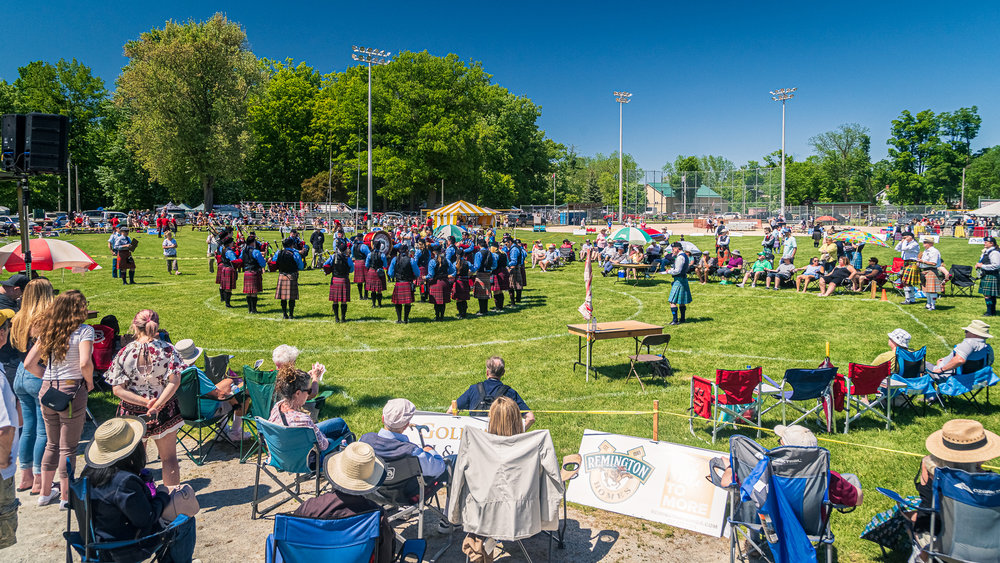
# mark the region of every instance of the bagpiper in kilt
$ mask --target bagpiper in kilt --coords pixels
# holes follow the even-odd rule
[[[512,305],[520,304],[522,291],[525,286],[525,273],[524,262],[527,255],[519,239],[514,241],[508,241],[509,246],[508,253],[509,283],[509,291]]]
[[[352,244],[352,255],[354,267],[354,276],[353,281],[357,286],[358,293],[360,299],[368,299],[368,294],[365,287],[367,276],[367,268],[365,265],[365,261],[370,251],[360,235],[354,237]]]
[[[119,275],[122,279],[123,285],[131,284],[135,284],[134,278],[136,264],[133,255],[134,250],[138,243],[129,237],[127,228],[122,228],[113,248],[117,255],[117,266]],[[126,281],[126,269],[128,272],[128,281]]]
[[[902,240],[895,245],[895,250],[901,253],[901,257],[904,261],[904,266],[901,272],[900,279],[900,284],[903,288],[904,294],[904,299],[903,304],[911,304],[915,303],[915,288],[921,284],[919,267],[916,261],[919,255],[919,247],[911,232],[904,232],[902,235]]]
[[[429,276],[427,282],[430,286],[430,299],[434,305],[435,313],[435,321],[440,321],[444,320],[446,304],[450,302],[451,290],[451,279],[454,279],[456,272],[454,265],[448,262],[445,258],[443,253],[439,253],[435,258],[430,261],[428,270]]]
[[[241,258],[244,270],[244,277],[243,292],[246,296],[249,314],[258,314],[257,303],[259,298],[258,294],[262,292],[262,280],[264,267],[266,263],[265,259],[257,247],[255,237],[247,237],[246,243]]]
[[[294,319],[295,302],[299,299],[298,282],[298,275],[300,270],[304,268],[304,263],[298,251],[294,249],[296,242],[292,237],[288,237],[282,242],[283,248],[274,255],[272,262],[277,266],[278,276],[275,298],[280,301],[284,319]]]
[[[420,298],[421,302],[426,302],[429,297],[429,286],[430,282],[428,278],[428,269],[431,258],[431,251],[427,243],[421,241],[416,244],[416,249],[414,253],[414,259],[416,262],[419,272],[418,284],[420,285]]]
[[[924,247],[917,260],[920,270],[921,277],[923,281],[922,290],[926,298],[926,309],[931,310],[936,310],[936,300],[939,294],[944,293],[944,285],[938,270],[938,267],[942,265],[940,252],[934,246],[934,239],[928,236],[924,236],[921,241]]]
[[[372,250],[368,256],[365,264],[367,269],[365,287],[370,296],[373,308],[382,304],[382,294],[386,288],[386,274],[385,270],[387,259],[385,252],[386,249],[382,248],[384,243],[378,242],[375,249]]]
[[[979,261],[976,265],[981,271],[979,291],[984,297],[987,307],[984,316],[996,316],[996,309],[997,297],[1000,293],[1000,252],[997,248],[995,239],[988,235],[984,240],[984,249]]]
[[[347,305],[350,301],[350,274],[354,267],[354,261],[347,252],[347,242],[343,239],[337,239],[334,244],[333,254],[322,265],[324,272],[331,274],[331,278],[329,294],[329,300],[332,304],[332,309],[335,316],[335,322],[346,322]]]
[[[481,249],[476,253],[473,265],[473,270],[475,271],[474,296],[479,301],[479,311],[476,316],[482,316],[487,314],[488,302],[491,296],[491,290],[492,282],[491,278],[494,265],[494,261],[493,256],[485,246],[485,240],[480,240],[478,245]]]
[[[673,267],[668,273],[673,276],[673,281],[668,299],[673,319],[670,324],[675,325],[685,322],[687,304],[692,303],[692,296],[688,285],[687,274],[689,269],[690,259],[684,251],[682,245],[678,242],[674,242],[671,246],[674,259]],[[678,310],[681,314],[678,320]]]
[[[502,311],[504,307],[505,296],[504,293],[509,288],[509,273],[507,267],[508,262],[507,255],[503,252],[499,251],[499,247],[494,243],[491,250],[496,259],[495,267],[492,278],[492,284],[491,288],[495,304],[494,311]]]
[[[458,311],[458,318],[465,318],[467,314],[468,304],[471,294],[471,288],[473,281],[471,274],[471,265],[465,257],[472,255],[471,247],[464,257],[462,253],[456,253],[456,281],[453,285],[452,290],[452,297],[456,302],[456,307]]]
[[[233,242],[230,237],[220,248],[221,257],[220,270],[222,277],[220,287],[221,296],[227,308],[232,307],[230,302],[233,290],[236,286],[237,280],[237,274],[236,269],[233,263],[238,258],[232,248]]]
[[[397,316],[397,323],[408,323],[409,315],[412,307],[414,283],[420,279],[420,273],[415,259],[411,258],[407,247],[398,244],[393,250],[394,255],[389,267],[389,276],[395,278],[395,283],[391,301],[395,308]]]

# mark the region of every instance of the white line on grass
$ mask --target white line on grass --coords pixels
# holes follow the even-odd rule
[[[555,334],[509,340],[497,340],[459,344],[416,347],[407,347],[406,350],[432,351],[462,349],[475,347],[513,344],[565,337],[571,335],[559,333]],[[369,352],[398,352],[399,348],[375,348],[366,346],[359,348],[306,348],[301,350],[302,352],[335,354]],[[247,354],[254,353],[270,353],[273,348],[261,349],[206,348],[207,351]]]
[[[949,346],[945,338],[944,338],[935,332],[926,324],[920,320],[914,315],[905,309],[899,304],[894,302],[891,302],[894,306],[907,315],[923,328],[930,334],[935,337],[939,339],[946,347]]]

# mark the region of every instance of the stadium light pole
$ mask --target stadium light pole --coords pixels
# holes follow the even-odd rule
[[[785,101],[792,99],[797,88],[788,88],[779,89],[770,92],[773,101],[780,101],[782,105],[782,129],[781,152],[781,171],[780,194],[780,217],[785,218],[785,185],[786,174],[785,151]]]
[[[372,48],[360,47],[354,45],[353,49],[352,60],[368,63],[368,119],[367,182],[367,195],[368,221],[370,225],[373,218],[373,187],[372,164],[372,65],[387,65],[390,61],[390,52]]]
[[[624,91],[615,91],[614,95],[619,105],[619,212],[618,217],[619,221],[624,222],[623,215],[623,151],[622,124],[622,109],[623,105],[629,103],[632,94]]]

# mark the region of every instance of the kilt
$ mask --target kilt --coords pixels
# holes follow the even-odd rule
[[[245,294],[254,295],[262,292],[262,271],[244,271],[243,293]]]
[[[451,283],[447,280],[433,280],[429,287],[430,298],[433,304],[448,304],[451,300]]]
[[[333,276],[331,280],[329,295],[329,301],[336,303],[346,303],[350,302],[350,280],[346,277],[341,277]]]
[[[230,266],[221,266],[219,270],[221,274],[221,290],[231,291],[235,288],[237,279],[237,274],[234,268]]]
[[[989,274],[984,272],[980,280],[979,293],[987,297],[995,297],[1000,295],[1000,283],[998,283],[998,279],[1000,276]]]
[[[919,267],[914,261],[907,261],[906,264],[902,270],[900,281],[903,286],[911,286],[915,287],[919,286],[921,281]]]
[[[216,274],[216,278],[215,282],[217,285],[221,285],[222,281],[222,268],[221,263],[217,263]]]
[[[377,292],[377,293],[385,291],[386,285],[385,271],[382,269],[378,269],[368,268],[366,274],[366,291],[371,292]]]
[[[298,284],[297,280],[298,274],[279,273],[275,295],[275,299],[282,300],[299,300],[299,295]]]
[[[394,286],[391,300],[391,304],[398,305],[413,304],[413,282],[409,281],[396,281]]]
[[[692,296],[689,287],[687,277],[674,277],[670,293],[667,301],[672,304],[685,305],[692,302]]]
[[[457,301],[469,301],[471,291],[472,278],[459,276],[452,287],[452,298]]]
[[[523,266],[514,266],[510,268],[509,275],[509,289],[523,289],[525,286],[525,268]]]
[[[126,269],[133,270],[137,267],[131,250],[118,250],[118,269],[122,270]]]
[[[367,268],[362,261],[356,260],[354,263],[354,274],[353,283],[366,283],[367,275]]]
[[[863,260],[862,253],[858,251],[854,251],[851,256],[850,262],[853,267],[858,270],[863,270],[862,263]]]
[[[921,274],[923,281],[922,291],[926,293],[935,293],[940,294],[944,292],[944,285],[941,280],[936,269],[933,268],[921,269]]]
[[[489,273],[477,273],[474,284],[474,297],[477,299],[490,299],[492,295],[491,292],[491,277]]]
[[[491,289],[494,293],[507,291],[509,288],[509,276],[507,271],[499,271],[492,276],[492,284]]]

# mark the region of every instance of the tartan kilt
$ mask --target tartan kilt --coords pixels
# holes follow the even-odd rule
[[[920,286],[921,281],[919,267],[915,262],[908,262],[904,267],[901,273],[900,282],[903,286],[911,286],[916,287]]]
[[[470,298],[472,278],[468,277],[462,277],[460,276],[452,286],[452,291],[451,298],[457,301],[468,301]]]
[[[366,291],[379,293],[385,291],[386,287],[386,279],[384,269],[378,269],[368,268],[366,274]]]
[[[244,271],[243,281],[244,279],[243,288],[243,294],[255,295],[262,292],[262,271]]]
[[[421,280],[425,280],[427,278],[428,272],[428,267],[426,266],[421,266],[423,267],[418,267],[418,268],[420,275]]]
[[[354,265],[354,274],[353,283],[366,283],[367,277],[367,267],[360,261],[355,260]]]
[[[221,266],[219,270],[221,274],[221,290],[231,291],[235,288],[237,280],[237,274],[234,268],[230,266]]]
[[[331,280],[329,295],[329,301],[336,303],[346,303],[350,302],[350,280],[346,277],[341,277],[333,276]]]
[[[413,304],[413,282],[409,281],[398,281],[394,283],[393,293],[391,299],[391,303],[395,305]]]
[[[995,297],[1000,295],[1000,284],[998,284],[998,279],[1000,276],[984,273],[980,279],[979,293],[987,297]]]
[[[509,281],[508,272],[496,272],[492,277],[492,284],[491,289],[494,293],[499,292],[507,291],[509,287]]]
[[[122,270],[126,269],[133,270],[137,267],[131,251],[122,249],[118,251],[118,269]]]
[[[222,281],[222,274],[223,272],[222,267],[220,262],[218,265],[217,263],[216,273],[216,277],[215,282],[217,285],[221,285]]]
[[[477,273],[474,282],[474,297],[477,299],[490,299],[492,295],[491,292],[491,277],[489,273]]]
[[[692,296],[689,287],[687,277],[675,277],[673,281],[668,299],[669,303],[681,305],[686,305],[692,302]]]
[[[525,268],[522,266],[515,266],[510,268],[509,279],[509,289],[522,289],[526,286],[525,279]]]
[[[275,299],[282,300],[299,300],[299,294],[297,278],[297,274],[279,273],[275,295]]]
[[[448,304],[451,300],[451,284],[446,280],[436,280],[431,282],[429,289],[430,297],[433,304]]]
[[[922,290],[926,293],[935,293],[939,294],[944,293],[944,285],[941,280],[936,269],[928,268],[921,271],[923,282]]]

